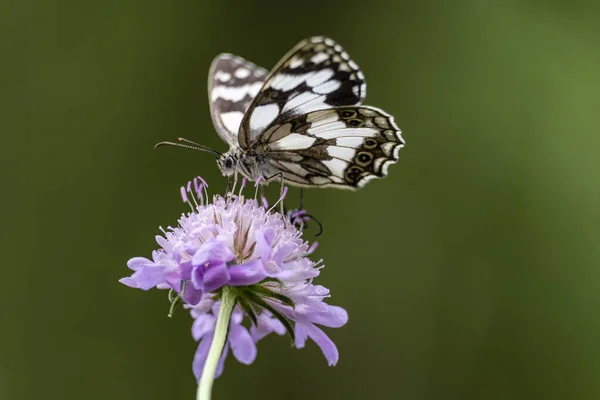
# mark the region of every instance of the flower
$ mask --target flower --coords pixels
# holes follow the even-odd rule
[[[224,362],[228,355],[230,349],[237,360],[244,364],[251,364],[257,356],[256,342],[272,332],[282,335],[286,333],[286,329],[280,321],[263,313],[259,314],[257,324],[251,326],[249,330],[242,325],[244,314],[241,308],[237,306],[232,313],[227,342],[219,361],[215,377],[220,376],[223,370]],[[200,378],[212,341],[220,305],[220,301],[207,299],[190,311],[195,320],[192,327],[192,335],[196,341],[200,342],[194,358],[193,371],[197,379]]]
[[[125,285],[146,290],[154,287],[173,290],[182,299],[195,320],[192,329],[193,336],[199,343],[193,365],[195,376],[200,377],[211,344],[219,311],[223,287],[228,287],[235,296],[235,306],[231,315],[228,337],[215,376],[220,375],[229,350],[242,363],[251,364],[257,356],[256,342],[271,333],[283,334],[287,331],[293,339],[296,347],[302,348],[309,337],[320,347],[329,365],[335,365],[338,360],[338,351],[334,343],[317,325],[329,327],[341,327],[349,320],[346,311],[340,307],[328,305],[324,300],[330,296],[327,288],[312,283],[322,268],[321,261],[314,262],[307,257],[316,249],[316,242],[311,246],[302,239],[302,233],[289,218],[273,210],[285,196],[287,189],[277,203],[269,208],[267,203],[260,204],[254,199],[245,199],[242,195],[214,196],[212,203],[205,204],[206,183],[201,179],[195,179],[182,189],[182,198],[191,205],[187,195],[195,191],[199,204],[192,195],[192,211],[181,216],[176,227],[170,227],[155,239],[161,248],[152,253],[152,260],[139,257],[130,259],[127,266],[135,272],[131,276],[120,280]],[[249,330],[241,324],[246,317],[252,322]]]

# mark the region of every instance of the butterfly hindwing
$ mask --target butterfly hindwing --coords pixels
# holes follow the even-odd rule
[[[285,180],[298,186],[321,187],[331,186],[340,188],[353,189],[362,187],[372,179],[386,176],[388,167],[397,161],[399,149],[403,147],[404,143],[401,132],[390,115],[374,107],[362,106],[349,106],[310,112],[292,119],[281,125],[273,126],[262,134],[257,146],[269,159],[272,173],[283,172]]]
[[[302,41],[289,52],[269,74],[264,84],[252,102],[243,118],[238,137],[240,148],[249,149],[259,140],[262,133],[271,126],[280,125],[295,117],[319,110],[342,106],[359,105],[366,96],[366,87],[364,76],[358,66],[339,45],[329,38],[315,37]]]
[[[221,54],[215,58],[210,67],[208,86],[210,110],[213,123],[220,137],[233,148],[238,148],[238,132],[240,124],[246,111],[264,83],[268,72],[264,69],[242,58],[229,54]]]

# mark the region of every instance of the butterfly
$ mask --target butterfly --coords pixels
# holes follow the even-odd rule
[[[219,54],[210,66],[208,87],[211,118],[218,134],[230,147],[229,151],[217,158],[218,167],[225,176],[240,174],[251,181],[280,175],[287,184],[302,187],[331,187],[345,189],[359,189],[373,179],[386,176],[389,165],[397,162],[398,152],[405,143],[392,116],[375,107],[361,105],[366,95],[365,78],[358,66],[340,46],[330,38],[318,36],[303,40],[284,56],[270,72],[240,57],[230,54]]]

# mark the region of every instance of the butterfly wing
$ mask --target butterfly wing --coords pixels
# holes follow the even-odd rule
[[[400,130],[395,123],[392,116],[376,108],[367,106],[349,106],[311,112],[291,119],[284,124],[271,127],[260,137],[257,148],[269,158],[269,174],[274,175],[282,171],[285,181],[297,186],[310,187],[335,187],[345,189],[354,189],[361,188],[372,179],[386,176],[388,167],[398,161],[398,151],[405,145]]]
[[[210,110],[213,123],[220,137],[233,148],[238,148],[238,130],[244,114],[264,83],[268,71],[242,58],[229,54],[221,54],[214,59],[209,70],[208,87]]]
[[[280,125],[290,119],[313,111],[327,109],[333,107],[355,105],[360,104],[366,95],[366,87],[364,76],[357,65],[341,47],[331,39],[322,37],[312,37],[299,43],[282,59],[266,78],[264,84],[252,102],[242,120],[238,137],[239,144],[244,149],[249,149],[259,140],[262,133],[271,126]]]

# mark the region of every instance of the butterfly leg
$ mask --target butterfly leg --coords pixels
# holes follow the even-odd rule
[[[225,196],[228,196],[226,195],[230,192],[229,188],[230,190],[230,178],[229,176],[225,176],[226,180],[226,187]]]
[[[323,231],[323,226],[320,221],[313,216],[305,212],[303,205],[303,188],[300,188],[300,197],[299,208],[287,211],[287,214],[294,225],[297,225],[300,230],[303,230],[307,228],[307,224],[309,220],[313,221],[318,225],[319,229],[318,233],[315,234],[315,236],[320,236]]]
[[[283,215],[285,215],[284,212],[283,196],[284,190],[284,184],[283,173],[279,173],[278,175],[280,176],[280,193],[281,205],[280,203],[281,213]]]
[[[264,185],[260,185],[260,197],[261,199],[265,199],[264,189]]]
[[[237,185],[238,179],[238,174],[236,171],[233,176],[234,176],[233,180],[233,184],[231,189],[232,190],[227,192],[227,196],[231,196],[235,191]]]

